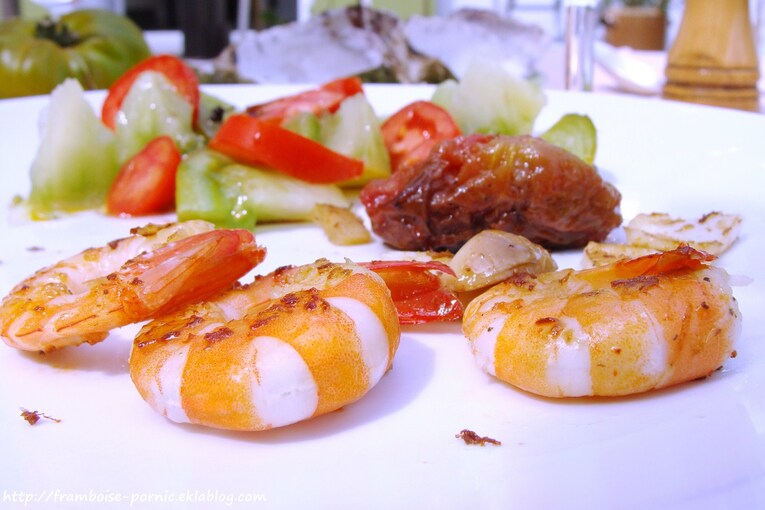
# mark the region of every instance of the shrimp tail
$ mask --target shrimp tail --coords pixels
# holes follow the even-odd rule
[[[716,260],[715,256],[701,250],[693,248],[686,244],[681,244],[674,250],[658,253],[653,253],[635,258],[617,261],[612,265],[606,265],[589,269],[581,273],[580,278],[595,286],[610,285],[615,282],[617,284],[634,281],[647,281],[678,272],[693,272],[707,267],[709,262]]]
[[[675,250],[647,255],[629,260],[619,261],[614,269],[619,272],[626,272],[625,277],[650,276],[664,275],[679,270],[688,270],[692,271],[700,269],[717,258],[713,255],[685,244],[681,244]]]
[[[159,316],[190,302],[204,300],[225,290],[264,259],[267,250],[256,244],[254,235],[250,231],[240,230],[215,230],[189,237],[162,247],[152,252],[141,255],[127,262],[123,268],[112,276],[120,281],[124,290],[122,302],[127,316]]]
[[[238,280],[265,257],[265,249],[257,245],[253,234],[245,230],[217,230],[213,224],[196,220],[165,225],[149,225],[131,231],[131,236],[115,240],[97,248],[90,248],[38,271],[18,285],[0,303],[0,336],[9,346],[30,351],[48,351],[85,342],[93,344],[103,340],[112,329],[157,317],[183,305],[208,298],[236,284]]]
[[[400,324],[418,324],[441,321],[455,321],[461,319],[465,308],[455,292],[445,286],[437,273],[443,273],[454,277],[454,271],[446,264],[436,261],[426,261],[392,260],[394,261],[374,261],[361,264],[382,278],[390,292],[398,313]]]

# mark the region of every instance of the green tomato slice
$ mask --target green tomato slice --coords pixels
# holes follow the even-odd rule
[[[537,84],[514,76],[495,62],[484,59],[476,59],[469,65],[460,81],[449,80],[438,86],[433,94],[432,101],[448,110],[465,134],[479,133],[513,135],[528,134],[532,131],[536,118],[546,102],[546,97]]]
[[[32,217],[38,219],[50,218],[65,213],[101,207],[110,186],[119,169],[116,156],[116,145],[113,133],[101,124],[100,120],[84,96],[82,86],[75,79],[67,79],[52,92],[50,101],[41,118],[42,131],[40,144],[31,168],[32,187],[28,202]]]
[[[257,222],[284,221],[309,221],[316,204],[329,204],[347,208],[349,202],[338,186],[329,184],[311,184],[278,172],[260,169],[239,164],[218,152],[204,149],[188,155],[178,168],[176,184],[176,209],[179,220],[202,219],[227,228],[253,228]]]
[[[173,138],[181,152],[187,153],[203,145],[204,137],[196,133],[193,128],[193,108],[186,99],[177,93],[174,87],[163,74],[153,71],[146,71],[138,76],[124,100],[116,122],[116,131],[119,162],[125,162],[141,150],[152,140],[165,134]]]
[[[597,131],[592,121],[588,116],[579,114],[566,114],[557,122],[545,132],[540,135],[541,138],[570,152],[589,164],[593,164],[597,149]]]

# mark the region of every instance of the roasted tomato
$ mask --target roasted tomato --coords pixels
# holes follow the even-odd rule
[[[621,216],[618,211],[621,195],[611,184],[604,181],[595,168],[565,150],[541,139],[529,136],[471,135],[442,142],[423,162],[403,167],[386,180],[373,181],[364,187],[360,197],[367,210],[374,231],[389,244],[397,248],[409,250],[456,250],[477,233],[486,229],[497,229],[521,235],[548,248],[557,249],[583,246],[590,240],[602,240],[614,228],[621,224]]]

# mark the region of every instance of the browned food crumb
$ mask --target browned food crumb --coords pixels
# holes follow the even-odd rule
[[[458,434],[454,437],[461,439],[468,445],[476,445],[485,446],[486,444],[490,444],[499,446],[503,443],[495,439],[485,436],[480,436],[472,430],[464,429]]]
[[[29,246],[31,247],[27,247],[27,251],[32,252],[37,252],[46,250],[42,247],[38,246]]]
[[[42,418],[58,423],[62,421],[61,420],[36,411],[31,411],[21,408],[21,415],[30,425],[34,425]]]

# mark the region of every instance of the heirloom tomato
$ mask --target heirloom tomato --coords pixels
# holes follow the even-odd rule
[[[6,98],[49,93],[67,77],[76,78],[86,90],[107,88],[128,69],[151,54],[140,29],[128,18],[110,11],[93,9],[75,11],[61,16],[56,22],[48,18],[40,20],[15,18],[0,22],[0,98]]]

